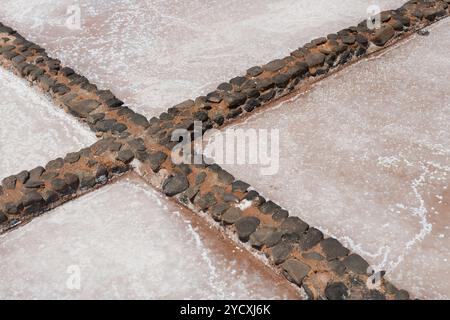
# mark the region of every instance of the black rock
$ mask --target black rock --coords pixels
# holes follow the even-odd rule
[[[222,101],[222,97],[220,92],[216,91],[214,91],[206,95],[207,102],[208,101],[215,103],[220,103]]]
[[[291,253],[293,248],[291,244],[286,242],[281,242],[273,247],[271,253],[272,251],[272,258],[273,262],[277,265],[282,263],[288,258]]]
[[[220,84],[217,88],[219,90],[223,91],[227,91],[227,92],[232,90],[233,88],[231,84],[229,83],[224,83]]]
[[[46,166],[46,170],[56,170],[62,168],[64,165],[64,160],[61,158],[57,158],[57,159],[49,161]]]
[[[228,204],[222,203],[218,203],[210,209],[211,214],[214,220],[217,221],[221,221],[223,213],[230,208]]]
[[[273,227],[261,226],[263,227],[258,228],[255,232],[250,235],[250,243],[253,247],[257,248],[261,248],[262,246],[266,244],[266,240],[269,236],[275,232],[277,230]],[[281,240],[281,235],[280,238]]]
[[[299,287],[302,283],[304,278],[307,276],[311,269],[309,266],[303,263],[296,259],[288,259],[280,266],[283,268],[283,272],[287,279],[292,282],[298,285]]]
[[[199,206],[201,210],[205,211],[206,210],[210,207],[215,205],[217,202],[217,200],[212,192],[209,192],[203,195],[197,194],[196,198],[194,203]]]
[[[286,210],[282,209],[278,209],[273,213],[272,218],[275,221],[282,221],[288,217],[289,216],[289,212]]]
[[[221,217],[224,223],[229,224],[233,224],[237,222],[242,216],[242,212],[239,208],[233,207],[232,207],[223,213],[222,217]]]
[[[110,108],[116,108],[122,106],[124,103],[120,100],[114,97],[114,98],[109,99],[104,103]]]
[[[259,207],[260,211],[264,214],[271,214],[275,212],[277,210],[281,209],[281,207],[270,200],[261,204]]]
[[[279,74],[274,77],[274,81],[275,85],[279,88],[285,88],[288,84],[290,80],[290,76],[287,74],[281,73],[283,74]]]
[[[120,151],[119,152],[116,158],[116,159],[126,164],[129,164],[134,158],[134,153],[129,149],[125,149]]]
[[[366,275],[368,271],[369,265],[363,258],[356,254],[351,254],[344,259],[343,262],[347,268],[357,274],[364,275]]]
[[[166,180],[163,185],[163,190],[164,194],[170,197],[174,196],[186,190],[189,186],[189,182],[185,175],[179,174],[177,174],[166,179]]]
[[[135,124],[144,127],[142,128],[146,128],[149,127],[149,123],[146,117],[140,114],[134,113],[128,115],[128,119]]]
[[[308,250],[312,248],[320,242],[323,238],[323,233],[319,230],[315,228],[309,228],[306,233],[301,236],[300,239],[300,243],[302,250]]]
[[[149,153],[148,160],[151,168],[154,172],[158,172],[161,166],[167,158],[167,154],[161,151],[159,151],[155,152]]]
[[[318,52],[314,53],[311,53],[306,56],[305,59],[306,62],[309,67],[315,67],[323,64],[325,60],[326,56],[322,53]]]
[[[64,176],[64,180],[67,185],[74,191],[76,191],[78,188],[80,182],[79,178],[76,174],[70,173],[65,173]]]
[[[240,240],[244,242],[248,241],[251,234],[255,232],[260,223],[260,220],[256,217],[244,217],[240,219],[234,224]]]
[[[308,228],[309,226],[299,218],[294,216],[290,217],[286,218],[282,223],[280,227],[281,231],[285,234],[289,235],[290,234],[294,234],[298,236],[299,239]]]
[[[263,66],[263,69],[270,72],[275,72],[281,69],[286,66],[286,62],[285,61],[280,59],[276,59]]]
[[[232,183],[232,191],[235,192],[246,192],[250,186],[249,184],[244,182],[240,180],[237,180]]]
[[[42,167],[40,166],[35,168],[31,170],[30,171],[30,179],[37,179],[41,177],[41,176],[45,171],[46,170]]]
[[[239,76],[237,77],[236,77],[230,80],[230,82],[231,84],[236,86],[239,87],[243,85],[247,80],[247,78],[245,77]]]
[[[368,293],[364,295],[364,298],[367,300],[386,300],[386,296],[379,291],[374,289],[371,289]]]
[[[51,204],[55,202],[59,199],[59,196],[55,191],[51,190],[47,190],[49,189],[42,191],[42,196],[45,203],[47,204]]]
[[[82,190],[86,190],[90,189],[94,187],[96,183],[96,180],[94,176],[89,174],[83,174],[83,175],[80,182],[80,187]]]
[[[224,95],[223,99],[227,105],[229,109],[234,109],[245,103],[245,102],[247,98],[245,94],[238,92],[234,93],[228,93]]]
[[[343,300],[348,297],[348,290],[344,283],[340,282],[334,282],[336,283],[332,283],[328,284],[325,290],[325,294],[328,300]]]
[[[346,270],[346,268],[344,264],[341,261],[337,260],[332,260],[328,262],[328,264],[331,270],[335,272],[337,275],[342,276],[343,276]]]
[[[52,189],[60,194],[64,195],[68,194],[69,189],[70,189],[66,182],[62,179],[58,178],[51,180],[51,185]]]
[[[395,31],[391,26],[387,25],[386,25],[376,31],[373,37],[372,41],[375,45],[379,46],[383,46],[395,35]]]
[[[346,256],[349,252],[348,248],[343,247],[341,243],[337,240],[333,238],[328,238],[323,240],[322,240],[320,244],[328,260],[334,260],[334,259]]]
[[[8,189],[12,190],[15,189],[17,180],[17,177],[15,176],[11,176],[7,177],[2,180],[2,184],[4,188],[4,189]]]
[[[25,187],[31,189],[35,189],[40,188],[44,186],[44,181],[40,180],[36,180],[30,179],[32,180],[28,180],[25,184]]]
[[[33,190],[24,194],[21,201],[24,207],[28,207],[33,205],[42,204],[44,200],[43,200],[42,196],[38,192]]]
[[[247,70],[247,75],[251,77],[256,77],[262,73],[263,73],[263,69],[261,67],[257,66],[256,66],[254,67],[253,67]]]
[[[77,162],[80,158],[80,153],[78,152],[74,152],[72,153],[68,153],[64,159],[64,161],[71,164]]]
[[[25,170],[16,175],[17,181],[23,184],[26,183],[30,176],[29,172]]]

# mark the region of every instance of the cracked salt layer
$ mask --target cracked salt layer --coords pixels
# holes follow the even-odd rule
[[[0,177],[3,178],[12,174],[16,174],[25,169],[31,169],[39,165],[45,165],[48,161],[60,156],[64,156],[66,153],[76,151],[95,142],[95,135],[87,128],[81,125],[77,121],[60,110],[40,93],[29,87],[26,82],[11,73],[0,68],[0,112],[1,116],[0,125]]]
[[[415,37],[410,41],[390,50],[381,57],[363,61],[318,84],[308,92],[233,127],[243,129],[278,129],[280,133],[280,165],[278,173],[272,176],[262,176],[258,165],[224,165],[231,173],[247,182],[312,225],[339,239],[346,245],[363,256],[374,266],[388,271],[388,277],[398,286],[409,290],[415,296],[422,298],[450,298],[450,114],[450,94],[449,87],[450,61],[447,56],[450,49],[450,20],[444,20],[431,29],[428,37]]]
[[[214,231],[205,231],[184,216],[179,207],[160,196],[137,178],[127,178],[64,205],[36,219],[19,229],[0,237],[0,255],[2,259],[0,266],[0,299],[22,298],[79,299],[249,299],[296,298],[296,292],[264,269],[258,268],[230,243],[220,239]],[[213,233],[205,236],[205,232]]]
[[[38,0],[2,0],[0,20],[16,28],[27,38],[44,46],[50,53],[86,76],[101,87],[110,89],[135,110],[143,113],[149,117],[158,115],[172,105],[211,91],[220,83],[240,74],[253,65],[266,63],[273,59],[285,56],[313,38],[320,37],[357,23],[367,17],[367,6],[378,3],[382,9],[393,9],[403,4],[405,0],[381,0],[368,2],[357,0],[330,1],[326,0],[261,0],[257,1],[243,0],[220,1],[216,0],[194,0],[190,1],[168,0],[115,0],[113,6],[109,0]],[[74,30],[67,27],[67,23],[76,21],[76,6],[80,7],[81,29]]]

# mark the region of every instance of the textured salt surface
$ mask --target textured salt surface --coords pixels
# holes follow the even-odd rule
[[[127,178],[60,207],[19,229],[0,237],[0,298],[95,299],[137,298],[144,299],[213,299],[251,299],[294,298],[293,291],[278,283],[268,272],[255,269],[248,259],[242,258],[238,251],[223,247],[225,241],[216,236],[208,236],[207,241],[193,224],[184,218],[176,205],[167,202],[139,180]],[[80,289],[76,291],[76,274],[80,274]]]
[[[76,151],[95,142],[95,135],[79,124],[62,110],[60,110],[40,93],[29,87],[26,82],[0,67],[0,177],[3,178],[9,175],[17,173],[25,169],[31,169],[39,165],[45,165],[48,161],[60,156],[64,156],[67,152]]]
[[[378,58],[362,62],[322,82],[309,92],[266,112],[262,113],[235,127],[245,129],[278,129],[280,133],[280,171],[272,176],[261,176],[259,165],[225,165],[234,175],[246,180],[270,198],[274,199],[311,224],[334,236],[379,268],[387,270],[391,280],[420,298],[450,298],[450,83],[450,61],[447,56],[450,49],[450,19],[432,28],[430,37],[417,37]]]
[[[111,89],[136,110],[150,117],[160,113],[175,104],[213,90],[218,84],[240,74],[253,65],[265,63],[275,58],[284,56],[313,38],[326,35],[363,20],[367,15],[367,6],[378,3],[383,9],[396,8],[406,0],[382,0],[369,2],[357,0],[332,1],[326,0],[261,0],[257,1],[243,0],[220,1],[216,0],[115,0],[113,6],[109,0],[6,0],[2,0],[0,20],[16,28],[26,37],[44,46],[50,54],[57,57],[102,87]],[[66,27],[69,17],[76,17],[71,12],[74,4],[79,6],[81,14],[81,30],[72,30]]]

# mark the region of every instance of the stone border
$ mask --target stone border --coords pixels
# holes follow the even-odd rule
[[[322,232],[310,226],[272,201],[265,199],[246,183],[238,180],[217,165],[174,165],[170,158],[171,147],[176,143],[171,141],[172,130],[179,128],[193,130],[193,121],[202,121],[204,130],[215,127],[219,128],[255,110],[322,78],[330,73],[387,47],[418,30],[449,15],[448,0],[411,0],[397,10],[386,11],[381,13],[382,27],[376,31],[367,30],[365,21],[326,37],[316,39],[295,51],[290,56],[248,69],[246,75],[234,78],[206,96],[183,102],[149,121],[127,107],[109,91],[99,90],[84,77],[77,74],[70,68],[61,66],[60,61],[48,57],[43,49],[25,39],[13,30],[0,24],[0,64],[36,84],[68,112],[85,122],[101,137],[108,137],[99,144],[105,144],[109,157],[104,158],[113,177],[115,164],[120,161],[119,167],[126,171],[134,157],[140,160],[142,173],[149,182],[169,197],[173,197],[196,212],[211,216],[220,228],[234,235],[251,252],[266,256],[273,269],[304,290],[311,299],[408,299],[409,295],[382,278],[378,290],[369,288],[367,284],[371,277],[368,273],[368,263],[357,254],[352,253],[335,239],[324,236]],[[20,197],[23,209],[19,212],[37,214],[71,198],[63,194],[61,199],[44,206],[37,193],[54,190],[51,181],[35,182],[39,189],[31,192],[39,205],[24,206],[24,199]],[[86,165],[68,165],[68,180],[63,176],[61,184],[73,185],[71,195],[80,193],[79,182]],[[16,195],[27,196],[27,182],[19,182],[27,173],[3,179],[4,188],[16,178],[16,193],[9,191],[1,199],[12,199]],[[58,177],[66,172],[65,161]],[[91,181],[95,171],[87,171]],[[110,147],[118,142],[121,147]]]
[[[0,234],[25,223],[37,216],[66,202],[103,185],[126,172],[130,169],[129,163],[133,158],[132,152],[122,147],[122,143],[113,138],[105,138],[92,145],[77,152],[69,153],[63,158],[59,158],[49,161],[44,167],[39,166],[31,170],[24,170],[17,174],[5,178],[1,181],[0,190]]]

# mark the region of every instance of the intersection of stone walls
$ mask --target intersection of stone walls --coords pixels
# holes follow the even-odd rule
[[[371,53],[385,48],[417,30],[449,15],[448,0],[430,1],[409,1],[399,9],[383,12],[381,16],[382,26],[379,30],[368,30],[364,21],[358,25],[312,41],[292,53],[290,57],[275,60],[263,66],[250,68],[245,76],[234,78],[206,96],[184,102],[170,109],[158,118],[147,119],[129,109],[109,91],[101,90],[70,68],[61,66],[59,60],[48,57],[43,49],[25,39],[13,30],[0,24],[0,64],[27,79],[52,97],[55,102],[71,114],[86,122],[101,137],[113,136],[112,140],[106,140],[107,159],[112,162],[108,167],[113,177],[117,169],[116,165],[125,170],[134,157],[141,161],[144,175],[150,183],[192,210],[209,215],[222,229],[231,233],[252,252],[263,254],[267,257],[275,271],[282,273],[288,280],[303,288],[311,299],[404,299],[409,297],[407,292],[396,288],[383,278],[378,289],[370,289],[367,285],[370,276],[367,262],[341,245],[336,239],[325,237],[323,233],[295,217],[290,217],[288,212],[272,201],[265,199],[247,184],[238,180],[217,165],[194,165],[190,164],[176,165],[171,161],[171,148],[176,142],[171,142],[171,133],[177,128],[193,130],[193,121],[202,121],[204,130],[222,126],[285,95],[298,90],[322,77]],[[63,200],[57,200],[49,205],[42,205],[42,200],[38,199],[39,204],[29,210],[37,214],[64,201],[66,195],[62,195]],[[76,171],[64,184],[69,184],[83,176],[82,169],[88,169],[86,165],[68,167]],[[25,195],[27,187],[16,180],[16,200]],[[3,181],[2,199],[8,199],[14,191],[7,191],[5,196],[5,187],[14,177]],[[50,179],[37,191],[53,190]],[[96,176],[98,171],[88,170],[90,176]],[[75,195],[82,189],[78,186],[71,194]],[[58,176],[64,178],[64,169]],[[26,208],[21,208],[21,213],[26,213]],[[9,220],[10,214],[2,214]],[[5,200],[0,200],[0,204],[5,204]],[[84,161],[89,162],[89,155]]]
[[[88,147],[77,152],[69,153],[63,158],[59,158],[49,161],[44,167],[40,166],[30,170],[24,170],[17,174],[5,178],[1,181],[0,190],[0,234],[29,221],[40,214],[94,189],[121,175],[130,169],[129,163],[133,158],[132,152],[124,148],[120,151],[122,143],[113,138],[105,138]]]

